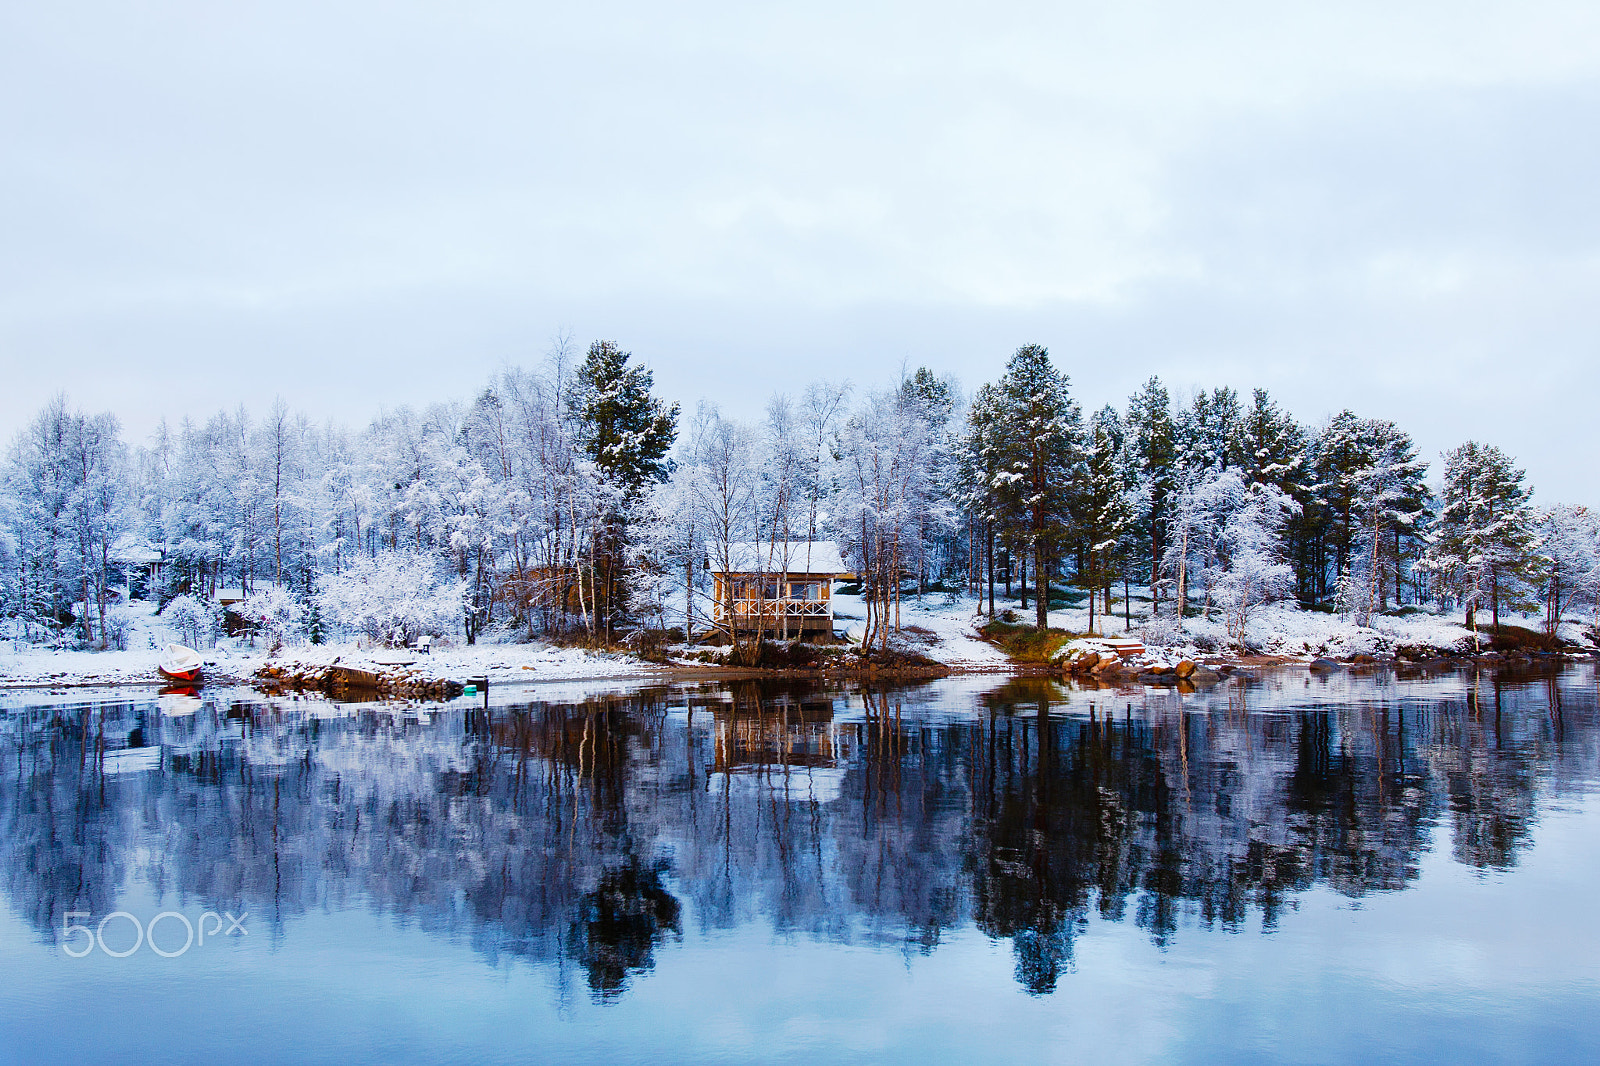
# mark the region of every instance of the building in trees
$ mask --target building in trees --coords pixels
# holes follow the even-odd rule
[[[713,622],[732,636],[750,633],[795,637],[833,634],[832,581],[849,575],[836,542],[779,541],[775,542],[734,542],[724,551],[707,544],[713,587]]]

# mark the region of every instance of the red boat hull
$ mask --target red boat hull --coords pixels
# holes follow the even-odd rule
[[[200,666],[185,672],[172,672],[158,666],[158,672],[164,677],[176,682],[194,682],[199,680],[201,673]]]

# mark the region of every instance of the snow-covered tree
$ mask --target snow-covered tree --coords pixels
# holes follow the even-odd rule
[[[161,612],[161,616],[179,635],[182,642],[190,647],[199,648],[213,644],[220,627],[220,611],[209,603],[185,594],[170,599]]]
[[[1586,610],[1592,612],[1595,627],[1600,630],[1600,515],[1583,506],[1559,505],[1539,514],[1539,552],[1544,563],[1535,569],[1535,576],[1542,589],[1545,607],[1547,632],[1554,636],[1569,611]]]
[[[411,643],[418,635],[457,632],[467,600],[466,582],[443,574],[436,556],[413,551],[382,550],[375,558],[358,558],[342,573],[324,576],[317,599],[321,614],[343,629],[395,644]]]
[[[1202,390],[1195,393],[1189,405],[1174,420],[1174,439],[1178,464],[1186,468],[1211,468],[1223,470],[1250,465],[1250,451],[1246,436],[1245,415],[1236,392],[1232,388],[1218,387],[1208,393]]]
[[[1164,533],[1165,546],[1157,580],[1168,583],[1173,593],[1173,612],[1180,631],[1189,606],[1189,584],[1198,559],[1203,562],[1209,552],[1210,537],[1214,531],[1214,497],[1223,472],[1208,468],[1195,468],[1182,471],[1178,476],[1167,510]]]
[[[1165,573],[1173,584],[1180,628],[1191,580],[1198,578],[1205,588],[1204,606],[1223,609],[1231,635],[1241,643],[1250,613],[1258,606],[1285,597],[1292,584],[1292,570],[1283,559],[1280,532],[1286,517],[1294,511],[1296,504],[1273,485],[1247,484],[1242,469],[1209,468],[1184,470],[1174,497],[1169,524]]]
[[[1403,574],[1400,538],[1406,534],[1415,535],[1424,516],[1428,492],[1423,480],[1428,465],[1417,458],[1410,438],[1391,422],[1381,420],[1360,420],[1353,435],[1361,451],[1348,472],[1354,498],[1350,506],[1351,520],[1358,523],[1352,538],[1350,554],[1342,572],[1341,605],[1362,626],[1370,625],[1372,614],[1382,609],[1388,581],[1392,579],[1397,595]]]
[[[665,459],[676,437],[679,406],[666,404],[650,394],[654,378],[647,368],[627,365],[632,355],[609,341],[595,341],[577,370],[568,403],[576,427],[575,440],[610,490],[602,494],[607,503],[597,520],[592,542],[591,566],[596,613],[609,641],[613,625],[622,619],[626,602],[625,573],[629,512],[648,486],[666,477]]]
[[[1006,456],[1004,418],[999,390],[992,384],[984,384],[979,388],[967,413],[966,423],[960,443],[958,474],[960,485],[958,501],[966,510],[982,548],[974,552],[981,560],[982,582],[976,582],[981,604],[983,583],[987,585],[989,615],[995,614],[996,542],[1003,529],[1016,520],[1014,505],[1017,495],[1011,488],[1022,476],[1012,470]]]
[[[1069,378],[1054,367],[1044,346],[1027,344],[1015,352],[997,386],[998,420],[992,429],[998,461],[997,479],[1000,495],[1011,497],[1009,510],[1019,516],[1019,540],[1032,556],[1036,588],[1036,625],[1042,630],[1047,624],[1049,579],[1066,537],[1081,460],[1082,417],[1078,403],[1071,397]]]
[[[710,568],[726,574],[736,569],[737,545],[757,540],[759,506],[757,488],[760,461],[758,433],[749,426],[721,416],[714,406],[701,404],[691,425],[683,460],[673,479],[681,486],[685,520],[701,533]],[[752,660],[759,654],[759,645],[750,643],[744,632],[734,625],[733,588],[725,581],[722,601],[706,613],[734,646],[734,660]]]
[[[251,628],[253,633],[265,637],[269,645],[296,641],[304,635],[306,608],[280,586],[268,585],[259,588],[233,609],[234,613]]]
[[[836,506],[836,521],[841,541],[854,558],[867,610],[865,644],[886,646],[890,632],[900,629],[900,601],[903,579],[912,568],[929,518],[941,521],[935,481],[937,428],[915,396],[901,390],[870,393],[846,421],[840,440],[842,474]]]
[[[1535,521],[1530,506],[1531,490],[1523,485],[1524,473],[1497,447],[1470,441],[1444,454],[1445,468],[1438,516],[1430,533],[1429,544],[1421,564],[1436,575],[1440,586],[1466,608],[1468,626],[1475,627],[1477,610],[1487,598],[1498,629],[1503,597],[1516,592],[1537,561]]]
[[[1076,527],[1080,540],[1080,562],[1077,573],[1077,584],[1089,593],[1089,631],[1095,631],[1096,593],[1104,593],[1104,614],[1110,615],[1111,584],[1126,574],[1128,538],[1136,517],[1122,461],[1123,428],[1116,411],[1108,405],[1092,416],[1078,485],[1074,500]]]
[[[1231,470],[1221,476],[1213,489],[1213,504],[1221,519],[1220,532],[1213,546],[1213,560],[1207,572],[1208,597],[1223,613],[1228,633],[1235,646],[1244,648],[1249,619],[1257,607],[1288,598],[1293,588],[1293,569],[1283,558],[1280,533],[1286,517],[1297,508],[1293,501],[1276,487],[1260,483],[1246,485],[1243,478]]]
[[[15,567],[7,583],[12,590],[9,597],[24,627],[51,633],[73,623],[83,644],[104,646],[113,577],[113,548],[131,524],[126,453],[115,417],[108,414],[90,416],[70,409],[64,396],[55,396],[14,442],[4,472],[4,491],[10,496],[8,540]]]
[[[1129,472],[1129,481],[1134,490],[1133,498],[1141,504],[1137,513],[1136,534],[1142,542],[1152,598],[1152,612],[1159,612],[1160,564],[1165,553],[1170,501],[1176,489],[1177,465],[1177,448],[1169,393],[1158,377],[1153,376],[1129,400],[1126,418],[1126,455],[1124,462]]]

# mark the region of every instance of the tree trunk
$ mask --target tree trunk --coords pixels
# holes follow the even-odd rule
[[[1048,561],[1043,537],[1038,537],[1035,542],[1034,562],[1035,582],[1036,624],[1039,630],[1045,630],[1048,625]]]
[[[1179,541],[1179,549],[1177,577],[1177,586],[1175,592],[1175,609],[1180,631],[1182,627],[1187,601],[1187,547],[1189,532],[1186,524]]]
[[[1159,616],[1158,578],[1160,565],[1161,549],[1161,538],[1159,534],[1159,520],[1157,509],[1153,505],[1151,517],[1151,534],[1152,550],[1149,588],[1151,596],[1151,619]]]
[[[693,592],[693,572],[694,552],[692,546],[685,560],[686,595],[685,604],[685,642],[693,640],[692,626],[693,614],[692,596]]]
[[[1091,586],[1088,591],[1089,608],[1088,631],[1088,635],[1094,635],[1095,631],[1096,601],[1096,590]]]
[[[986,560],[988,595],[988,613],[991,620],[995,617],[995,535],[992,523],[987,523],[986,536]]]

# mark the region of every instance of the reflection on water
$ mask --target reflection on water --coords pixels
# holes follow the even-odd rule
[[[1137,927],[1157,954],[1194,929],[1276,930],[1314,885],[1354,898],[1411,887],[1428,848],[1448,846],[1454,862],[1489,873],[1517,867],[1545,807],[1594,787],[1600,742],[1594,671],[1586,667],[1548,676],[1312,679],[1292,670],[1194,695],[1070,691],[1044,679],[945,682],[904,690],[836,690],[768,683],[666,688],[500,707],[341,706],[317,701],[172,697],[12,708],[0,721],[0,892],[46,944],[58,944],[66,912],[111,913],[133,886],[189,907],[250,912],[260,934],[282,942],[306,914],[363,907],[469,942],[480,958],[574,972],[596,1002],[621,1000],[676,944],[754,923],[817,942],[928,955],[955,931],[972,928],[1009,947],[1019,988],[1046,997],[1074,967],[1077,944],[1098,921]]]

